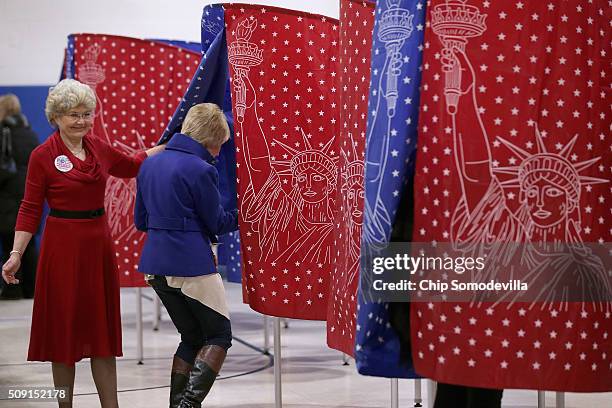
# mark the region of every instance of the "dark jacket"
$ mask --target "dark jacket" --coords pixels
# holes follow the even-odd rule
[[[13,115],[4,119],[0,124],[0,132],[4,128],[8,129],[11,135],[13,156],[17,166],[17,172],[16,176],[4,181],[0,186],[0,232],[6,233],[14,230],[17,215],[20,203],[24,194],[25,182],[29,158],[32,151],[40,144],[37,135],[30,127],[26,119],[23,115]]]
[[[219,175],[213,164],[214,159],[203,146],[186,135],[176,134],[169,142],[164,152],[146,159],[141,167],[137,180],[137,192],[134,221],[137,229],[148,232],[139,265],[139,271],[146,274],[172,276],[198,276],[216,272],[210,241],[216,241],[216,236],[236,230],[238,226],[237,210],[225,211],[222,205],[219,190]]]

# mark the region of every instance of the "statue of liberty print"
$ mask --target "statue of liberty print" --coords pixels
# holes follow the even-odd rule
[[[586,176],[580,174],[601,159],[597,157],[582,161],[571,160],[572,151],[580,136],[575,134],[557,153],[547,148],[545,140],[535,124],[534,140],[536,152],[530,152],[498,135],[495,140],[495,147],[507,149],[516,156],[508,167],[498,167],[492,155],[487,130],[482,120],[476,93],[476,73],[465,48],[467,37],[479,35],[485,28],[483,15],[481,24],[474,20],[470,30],[463,26],[454,27],[452,22],[434,19],[432,27],[444,46],[441,57],[443,71],[445,75],[445,97],[452,128],[454,158],[461,188],[461,195],[452,216],[451,235],[454,248],[467,256],[488,256],[487,268],[471,277],[474,281],[486,282],[497,277],[520,279],[528,283],[533,301],[545,305],[557,301],[566,302],[578,299],[595,302],[609,299],[612,292],[609,278],[602,262],[583,242],[581,234],[580,200],[583,187],[609,181],[605,179]],[[518,189],[518,207],[514,208],[509,205],[505,189]],[[504,299],[511,301],[518,299],[519,294],[508,294]],[[508,270],[510,264],[521,267],[521,271]]]

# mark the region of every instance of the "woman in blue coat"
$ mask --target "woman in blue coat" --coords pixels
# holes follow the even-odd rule
[[[181,336],[181,340],[174,356],[171,373],[170,407],[200,407],[221,368],[232,339],[229,317],[222,280],[216,269],[216,260],[211,247],[217,236],[236,230],[238,226],[237,210],[226,212],[221,204],[217,171],[214,164],[222,145],[229,139],[230,131],[224,115],[216,104],[204,103],[193,106],[189,111],[182,126],[182,132],[173,136],[163,153],[144,161],[137,179],[138,188],[135,209],[135,224],[139,230],[148,232],[138,270],[143,273],[162,301]]]

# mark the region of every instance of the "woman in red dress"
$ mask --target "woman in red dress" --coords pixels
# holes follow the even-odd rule
[[[100,139],[88,134],[92,126],[96,98],[91,88],[75,80],[65,79],[51,89],[47,99],[45,112],[50,123],[59,129],[32,153],[29,162],[25,192],[16,223],[14,244],[9,259],[2,268],[3,277],[7,283],[16,283],[15,274],[20,265],[21,256],[39,226],[44,200],[48,202],[50,209],[43,234],[36,282],[28,360],[33,361],[51,361],[55,387],[69,388],[69,402],[59,406],[71,407],[76,362],[84,358],[91,358],[92,372],[102,407],[118,407],[115,356],[122,356],[119,285],[115,254],[104,210],[105,185],[109,175],[124,178],[135,177],[145,157],[163,150],[163,145],[139,153],[133,157],[126,156]]]

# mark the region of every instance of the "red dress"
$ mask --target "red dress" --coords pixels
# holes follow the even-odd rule
[[[28,361],[49,361],[70,364],[88,357],[109,357],[122,355],[119,284],[114,248],[105,216],[92,219],[68,219],[49,216],[46,220],[37,272]],[[16,230],[36,233],[40,221],[44,199],[52,209],[76,211],[92,210],[104,207],[105,186],[109,175],[125,178],[135,177],[146,155],[145,151],[133,157],[125,155],[101,140],[88,135],[82,141],[88,157],[83,161],[75,157],[65,146],[57,132],[33,151],[30,158],[25,193],[17,219]],[[56,168],[55,159],[63,154],[72,162],[73,168],[65,173]]]

